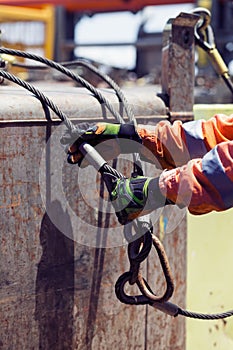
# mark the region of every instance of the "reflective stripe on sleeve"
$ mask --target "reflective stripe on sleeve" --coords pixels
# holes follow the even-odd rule
[[[188,122],[183,124],[183,129],[185,133],[186,140],[186,144],[189,152],[192,159],[197,158],[202,158],[207,152],[206,146],[205,146],[203,134],[202,129],[202,120],[196,120],[198,121],[194,121]]]
[[[203,173],[219,193],[226,208],[229,208],[233,206],[233,183],[228,177],[225,172],[222,164],[217,150],[218,146],[216,146],[203,157],[202,164],[202,169]]]

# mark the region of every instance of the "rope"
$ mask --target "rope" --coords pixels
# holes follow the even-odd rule
[[[187,317],[196,319],[209,320],[214,320],[226,318],[233,316],[233,310],[232,310],[225,312],[221,313],[211,314],[198,313],[185,310],[178,308],[178,314],[176,315],[181,315]]]
[[[1,76],[6,79],[15,83],[24,88],[32,93],[44,104],[51,108],[58,117],[64,122],[70,132],[76,129],[77,129],[64,113],[59,109],[57,105],[54,104],[52,100],[51,100],[46,96],[39,90],[37,89],[32,85],[27,82],[24,81],[10,73],[3,70],[0,70],[0,76]]]
[[[113,88],[120,102],[122,103],[128,117],[130,121],[134,121],[134,114],[128,102],[125,97],[120,88],[111,77],[106,74],[103,73],[97,68],[92,64],[83,59],[79,59],[74,61],[68,62],[61,62],[62,65],[66,67],[79,65],[87,68],[98,76],[104,81],[112,88]]]
[[[42,63],[61,72],[63,74],[69,77],[73,80],[79,83],[91,92],[96,97],[100,104],[105,104],[106,106],[112,114],[116,119],[120,123],[124,122],[120,114],[116,111],[114,109],[107,99],[92,85],[87,81],[81,77],[75,74],[70,70],[66,68],[60,64],[46,58],[33,54],[18,50],[0,47],[0,53],[5,54],[12,55],[29,59],[37,61]]]
[[[73,61],[61,62],[58,63],[64,67],[81,66],[87,68],[98,76],[104,81],[111,87],[113,88],[120,102],[122,103],[129,120],[133,120],[134,116],[133,112],[124,95],[119,87],[112,78],[108,75],[103,73],[97,68],[92,64],[85,59],[77,59]],[[19,62],[14,62],[13,61],[12,66],[20,67],[35,70],[46,69],[49,67],[46,65],[35,65],[23,64]]]

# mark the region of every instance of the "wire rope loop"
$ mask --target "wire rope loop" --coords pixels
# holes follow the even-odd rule
[[[132,285],[136,283],[137,282],[140,269],[140,264],[141,263],[137,262],[132,263],[131,261],[130,266],[130,271],[129,269],[130,275],[129,284]]]
[[[174,289],[172,285],[167,284],[165,292],[163,294],[159,295],[154,294],[148,283],[143,277],[140,272],[138,275],[137,284],[142,294],[149,299],[150,302],[158,302],[162,303],[167,301],[172,297]]]
[[[163,272],[166,283],[166,288],[164,293],[160,295],[157,295],[153,292],[148,283],[143,277],[141,273],[138,274],[138,278],[137,283],[139,288],[143,295],[147,297],[151,301],[163,302],[167,301],[172,297],[174,290],[174,284],[168,259],[163,246],[159,239],[154,235],[152,235],[153,246],[154,246],[157,252]]]
[[[115,293],[118,299],[123,303],[133,305],[145,305],[150,303],[150,300],[146,297],[143,295],[132,295],[134,296],[128,295],[125,291],[125,287],[126,283],[130,281],[131,275],[130,271],[123,273],[118,279],[115,285]]]
[[[140,237],[136,240],[132,242],[129,243],[128,248],[128,256],[131,263],[140,263],[145,260],[148,256],[150,252],[152,245],[152,237],[150,232],[148,230],[144,235]]]

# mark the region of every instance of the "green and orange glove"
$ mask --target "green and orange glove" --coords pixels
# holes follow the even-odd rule
[[[89,125],[82,130],[78,130],[71,133],[70,132],[64,135],[61,139],[62,144],[67,146],[68,162],[72,164],[77,164],[82,167],[84,167],[88,165],[87,161],[83,161],[83,156],[79,150],[80,145],[84,142],[88,143],[94,147],[101,143],[101,146],[98,150],[102,156],[106,161],[116,158],[120,153],[129,153],[138,152],[142,142],[133,124],[120,124],[102,123],[98,123],[91,126]],[[122,139],[127,140],[127,143],[120,140]],[[135,142],[129,142],[132,141],[137,141]]]
[[[117,216],[119,222],[123,225],[131,221],[140,216],[148,214],[154,210],[155,210],[169,204],[175,204],[169,200],[165,197],[162,194],[159,187],[159,177],[155,178],[151,178],[140,176],[134,178],[120,179],[116,180],[116,184],[111,193],[111,200]]]

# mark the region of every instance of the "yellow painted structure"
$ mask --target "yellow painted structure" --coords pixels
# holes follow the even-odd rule
[[[206,8],[210,10],[212,5],[212,0],[198,0],[197,3],[197,7],[202,7]]]
[[[0,5],[0,24],[8,22],[10,23],[25,22],[43,22],[45,26],[45,30],[44,41],[43,45],[44,57],[51,59],[53,58],[54,52],[55,27],[55,11],[54,6],[49,5],[45,5],[37,7],[30,7],[12,6]]]
[[[187,309],[198,312],[202,312],[213,313],[227,311],[233,309],[233,273],[232,269],[233,263],[233,208],[227,211],[220,213],[212,213],[199,216],[195,216],[188,214],[188,250],[187,248],[188,260]],[[186,350],[229,350],[233,349],[233,317],[222,320],[208,321],[187,319],[187,343]],[[207,119],[217,113],[223,113],[228,115],[233,113],[233,104],[225,105],[196,105],[194,109],[195,113],[195,119],[203,118]]]

